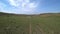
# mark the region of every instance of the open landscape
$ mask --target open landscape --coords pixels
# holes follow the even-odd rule
[[[60,13],[47,13],[36,15],[19,15],[13,14],[1,13],[0,11],[0,34],[60,34]]]
[[[0,0],[0,34],[60,34],[60,0]]]

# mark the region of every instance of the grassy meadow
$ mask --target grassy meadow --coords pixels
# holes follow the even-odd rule
[[[60,13],[50,13],[37,15],[20,15],[10,14],[4,13],[0,13],[0,34],[60,34]]]

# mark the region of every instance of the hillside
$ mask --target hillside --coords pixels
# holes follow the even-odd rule
[[[48,13],[37,15],[20,15],[12,14],[4,13],[0,12],[0,34],[60,34],[60,13]]]

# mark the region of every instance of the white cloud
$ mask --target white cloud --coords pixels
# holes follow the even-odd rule
[[[9,0],[10,5],[15,6],[19,6],[18,3],[17,4],[15,0]]]
[[[30,3],[29,6],[31,8],[35,8],[36,7],[35,3]]]
[[[31,4],[30,0],[9,0],[10,5],[15,7],[19,8],[20,11],[35,11],[32,9],[36,9],[37,6],[38,5],[33,2]],[[21,7],[21,8],[20,9],[20,7]]]
[[[0,11],[5,10],[4,7],[5,9],[7,5],[3,4],[5,3],[0,2]]]
[[[30,2],[30,0],[6,0],[8,1],[10,5],[6,4],[2,2],[2,4],[0,1],[0,10],[3,12],[10,13],[23,14],[30,14],[34,13],[35,10],[37,6],[38,5],[34,2]]]

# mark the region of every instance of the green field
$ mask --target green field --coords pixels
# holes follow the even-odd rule
[[[60,14],[59,13],[55,13],[51,14],[50,13],[46,14],[36,15],[18,15],[10,14],[0,13],[0,34],[60,34]]]

